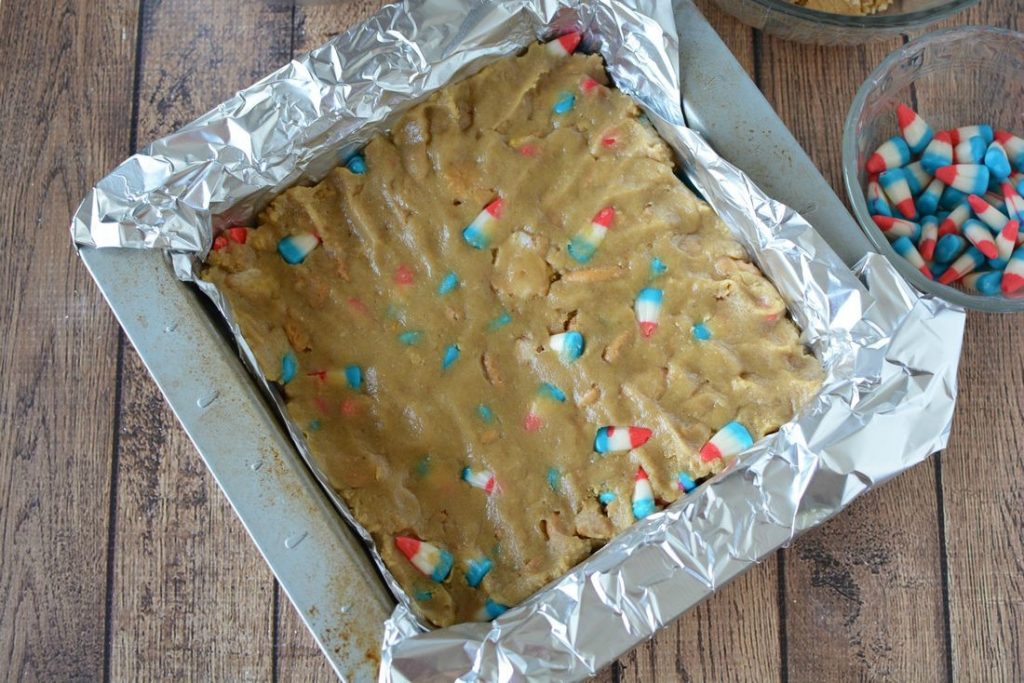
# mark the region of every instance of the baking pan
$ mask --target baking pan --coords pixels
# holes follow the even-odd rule
[[[127,249],[82,249],[81,256],[135,348],[247,530],[336,672],[345,679],[370,680],[376,678],[383,627],[395,604],[356,536],[349,530],[308,469],[194,288],[176,279],[168,258],[158,251]],[[747,172],[769,194],[801,212],[850,266],[871,249],[856,223],[703,16],[689,0],[676,0],[674,7],[680,35],[680,58],[684,110],[689,126],[702,133],[723,156]]]

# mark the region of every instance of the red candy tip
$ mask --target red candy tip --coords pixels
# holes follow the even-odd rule
[[[887,216],[877,215],[873,215],[872,218],[875,223],[881,230],[886,231],[892,228],[895,220],[894,218]]]
[[[896,113],[899,127],[904,128],[912,123],[917,117],[916,112],[908,106],[901,103],[897,108]]]
[[[590,92],[594,89],[600,86],[600,83],[595,80],[591,78],[585,78],[582,82],[580,87],[582,92],[586,94]]]
[[[703,462],[709,462],[721,458],[722,454],[718,447],[708,441],[700,450],[700,456]]]
[[[641,465],[638,469],[635,476],[635,481],[645,480],[649,479],[648,475]]]
[[[500,219],[504,211],[505,201],[502,197],[498,197],[485,207],[485,210],[495,218]]]
[[[657,328],[658,324],[653,322],[640,322],[639,325],[642,336],[646,338],[650,338],[653,335]]]
[[[886,170],[886,161],[880,154],[875,153],[867,160],[865,167],[869,174],[878,174]]]
[[[641,427],[631,427],[629,433],[632,448],[638,448],[647,442],[650,438],[652,434],[652,430]]]
[[[904,217],[911,220],[917,217],[917,210],[913,199],[908,198],[896,204],[897,208]]]
[[[960,274],[952,269],[948,269],[941,274],[938,280],[940,284],[948,285],[960,278]]]
[[[975,246],[986,258],[993,259],[998,258],[998,250],[994,242],[988,241],[976,243]]]
[[[1013,294],[1024,287],[1024,276],[1019,275],[1012,273],[1005,273],[1005,271],[1001,281],[1001,289],[1004,294],[1008,295]]]
[[[955,146],[960,143],[960,137],[958,129],[951,129],[949,130],[940,132],[936,137],[939,135],[945,135],[948,139],[951,145]]]
[[[1008,141],[1013,135],[1007,131],[1003,130],[996,130],[994,133],[995,140],[1002,144]]]
[[[612,207],[605,207],[596,214],[592,220],[592,222],[602,226],[609,229],[615,217],[615,209]]]
[[[531,144],[524,144],[519,148],[518,152],[524,156],[530,157],[534,157],[538,154],[538,149],[535,145]]]
[[[573,32],[562,35],[558,39],[558,41],[566,52],[566,53],[571,54],[575,51],[582,39],[582,34],[578,32]]]
[[[417,539],[409,537],[400,536],[396,536],[394,540],[396,548],[408,559],[411,559],[418,552],[421,542]]]
[[[214,239],[212,247],[213,251],[218,251],[226,248],[228,244],[228,240],[223,236],[219,236]]]
[[[617,138],[613,135],[608,135],[601,140],[601,144],[605,147],[612,147],[618,142]]]
[[[233,241],[240,244],[245,244],[247,239],[248,231],[245,227],[232,227],[225,230],[224,232],[229,240]]]
[[[351,399],[345,399],[341,404],[341,413],[346,416],[350,417],[356,414],[358,410],[357,404]]]
[[[927,266],[920,266],[919,270],[926,278],[930,280],[934,280],[934,277],[930,270]]]
[[[977,213],[980,213],[991,207],[982,197],[972,194],[968,196],[968,201],[972,209]]]
[[[935,177],[937,178],[947,185],[951,185],[956,180],[957,174],[957,169],[951,165],[940,167],[935,171]]]
[[[524,429],[529,432],[535,432],[540,430],[543,425],[543,421],[540,416],[529,412],[524,421]]]
[[[394,279],[397,284],[404,285],[408,285],[412,283],[414,278],[414,274],[408,267],[403,264],[398,267],[395,272]]]

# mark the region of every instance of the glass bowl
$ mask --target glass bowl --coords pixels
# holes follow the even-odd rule
[[[887,256],[901,274],[918,289],[971,309],[991,311],[1024,311],[1024,297],[1012,298],[976,295],[929,280],[892,249],[887,239],[872,221],[865,198],[866,174],[864,163],[882,141],[899,133],[894,110],[902,102],[916,110],[936,131],[983,123],[1024,136],[1024,34],[990,27],[964,27],[938,31],[922,36],[890,54],[863,83],[854,99],[845,123],[842,146],[842,160],[844,181],[855,216],[869,239],[880,252]]]
[[[716,0],[717,4],[745,24],[788,40],[825,45],[850,45],[894,37],[912,30],[920,29],[974,5],[979,0],[894,0],[893,4],[882,12],[870,15],[844,15],[811,9],[783,0]]]

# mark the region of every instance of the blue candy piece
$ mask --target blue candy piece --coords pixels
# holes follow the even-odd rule
[[[512,318],[508,312],[503,311],[500,315],[489,324],[488,329],[491,331],[495,331],[505,326],[511,322]]]
[[[498,617],[508,610],[510,608],[503,604],[495,602],[491,598],[487,598],[483,610],[483,612],[488,620],[492,620]]]
[[[939,207],[943,209],[951,210],[967,200],[967,194],[960,191],[952,187],[947,186],[943,191],[942,195],[939,202]]]
[[[409,330],[398,334],[398,340],[404,345],[410,346],[417,344],[422,339],[423,333],[422,331],[414,330]]]
[[[993,180],[1005,180],[1012,172],[1011,166],[1006,151],[999,142],[993,142],[988,148],[984,156],[984,165],[989,168],[991,176],[989,186],[993,185]]]
[[[696,488],[697,484],[686,472],[680,472],[678,476],[679,485],[684,492],[689,492]]]
[[[468,585],[473,588],[477,588],[487,574],[491,569],[493,565],[492,561],[486,557],[476,560],[470,560],[468,564],[468,568],[466,572],[466,580]]]
[[[966,144],[968,151],[969,156],[965,159],[961,154],[957,154],[956,163],[971,164],[977,164],[981,162],[985,155],[988,144],[981,136],[973,136],[965,142],[963,140],[957,148],[958,152]]]
[[[319,431],[322,427],[322,422],[318,419],[314,419],[310,421],[308,426],[309,430],[314,432]]]
[[[296,356],[292,351],[288,351],[282,356],[281,365],[280,380],[281,384],[288,384],[296,375],[298,368],[298,362]]]
[[[350,388],[357,391],[360,389],[362,382],[362,371],[359,365],[349,365],[344,370],[346,382]]]
[[[954,260],[963,252],[967,245],[967,240],[960,235],[948,234],[940,238],[937,243],[933,254],[935,262],[939,264],[949,264]]]
[[[429,601],[432,597],[432,592],[428,590],[417,590],[414,594],[415,599],[419,601]]]
[[[477,412],[480,419],[486,423],[491,423],[494,418],[493,411],[487,406],[481,403],[477,408]]]
[[[356,153],[349,158],[345,165],[348,170],[357,175],[362,175],[366,173],[367,168],[365,159],[361,154]]]
[[[998,295],[1001,291],[1001,282],[1003,274],[998,270],[976,274],[970,283],[977,292],[984,295]]]
[[[920,215],[933,215],[937,209],[940,201],[942,192],[946,186],[940,181],[936,179],[930,183],[922,194],[918,198],[915,203]]]
[[[988,259],[987,264],[988,267],[995,270],[1001,271],[1008,265],[1008,261],[997,258],[995,259]]]
[[[655,278],[667,272],[667,265],[657,257],[652,257],[650,264],[651,279]]]
[[[451,344],[446,347],[442,361],[442,370],[446,370],[459,358],[460,350],[456,344]]]
[[[593,256],[596,252],[596,247],[590,242],[579,236],[575,236],[571,238],[567,248],[568,252],[573,259],[580,263],[587,263]]]
[[[699,341],[706,341],[712,338],[712,334],[708,327],[703,323],[696,323],[692,328],[692,334],[695,339]]]
[[[948,269],[948,264],[936,262],[933,262],[927,265],[933,276],[936,280]]]
[[[546,476],[547,482],[552,491],[557,492],[560,486],[561,474],[557,468],[551,467],[548,471]]]
[[[539,395],[553,399],[560,402],[563,402],[567,399],[565,393],[556,386],[546,382],[541,384],[538,390]]]
[[[458,276],[453,272],[449,272],[442,279],[438,287],[438,295],[444,295],[452,291],[458,286],[459,282]]]
[[[439,583],[443,582],[449,574],[454,563],[454,559],[451,553],[446,550],[438,548],[439,555],[437,563],[430,577],[435,581]]]
[[[613,502],[617,499],[617,495],[613,492],[609,491],[606,491],[599,494],[598,498],[599,502],[603,505],[607,505]]]
[[[575,95],[571,93],[566,92],[561,94],[553,106],[554,113],[560,115],[567,113],[574,107],[575,101]]]

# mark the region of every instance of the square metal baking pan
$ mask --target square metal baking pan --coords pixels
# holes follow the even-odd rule
[[[269,404],[259,392],[198,290],[176,279],[167,256],[156,251],[125,249],[82,249],[80,254],[124,329],[205,462],[336,672],[345,679],[373,680],[376,676],[383,625],[395,603],[357,537],[346,525],[296,451]],[[850,266],[872,249],[851,216],[704,17],[689,0],[676,0],[674,6],[680,37],[680,60],[684,111],[690,126],[704,135],[721,155],[741,168],[770,195],[800,212]]]

